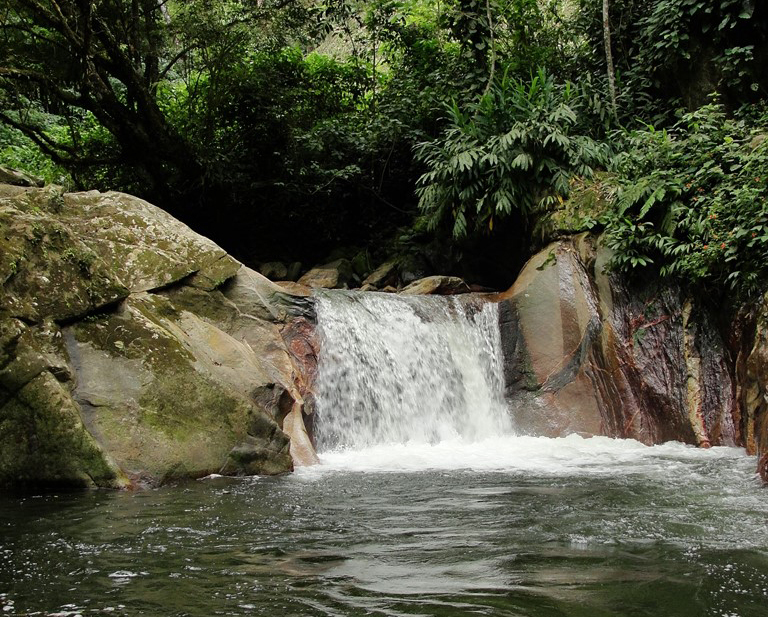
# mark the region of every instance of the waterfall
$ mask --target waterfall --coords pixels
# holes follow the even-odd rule
[[[366,447],[383,444],[428,443],[433,444],[449,440],[473,442],[511,432],[511,423],[503,396],[503,373],[497,304],[477,302],[468,297],[408,296],[366,292],[322,291],[316,295],[321,348],[316,385],[317,416],[314,427],[319,452],[337,449]]]

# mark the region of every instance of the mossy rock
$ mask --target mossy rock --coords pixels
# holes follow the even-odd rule
[[[118,488],[126,485],[126,478],[94,440],[81,421],[78,407],[71,398],[68,390],[49,372],[43,372],[24,386],[0,407],[0,486],[73,486],[88,487],[97,486]]]
[[[214,243],[196,233],[164,211],[140,199],[120,193],[101,193],[93,192],[65,194],[60,219],[78,235],[90,238],[93,249],[107,262],[114,273],[132,291],[142,291],[160,288],[175,283],[190,275],[197,275],[194,283],[208,290],[220,285],[238,271],[240,264]]]
[[[168,298],[152,294],[134,294],[117,312],[67,327],[67,342],[77,377],[76,399],[82,408],[86,425],[119,465],[136,479],[156,485],[179,476],[196,477],[216,472],[279,473],[292,469],[285,436],[268,410],[260,407],[255,393],[272,379],[249,347],[191,313],[175,307]],[[229,456],[232,449],[250,438],[260,442],[262,467],[251,464],[244,470],[232,467]]]
[[[235,275],[241,265],[214,243],[197,234],[165,212],[137,198],[118,193],[64,193],[60,187],[51,186],[43,189],[0,190],[0,278],[3,306],[9,314],[31,320],[49,317],[59,320],[72,320],[125,297],[131,292],[163,288],[189,277],[189,284],[205,289],[214,289]]]
[[[50,321],[38,326],[28,326],[16,319],[0,319],[0,486],[38,486],[77,487],[100,486],[117,487],[125,485],[126,479],[108,456],[98,445],[82,423],[79,408],[70,396],[71,376],[59,328]]]
[[[611,175],[606,172],[599,172],[591,179],[576,178],[572,181],[570,196],[566,199],[559,202],[549,210],[539,216],[534,229],[533,236],[539,238],[543,242],[548,242],[559,237],[577,234],[583,232],[592,231],[598,228],[600,218],[608,211],[614,195],[614,190],[611,184]]]
[[[49,318],[59,321],[73,320],[128,296],[128,290],[114,274],[106,263],[84,242],[56,219],[36,205],[24,195],[20,198],[9,200],[0,199],[0,313],[34,322]]]
[[[53,322],[48,321],[39,326],[28,326],[16,319],[0,319],[0,387],[10,394],[14,394],[43,372],[48,371],[63,383],[71,380],[71,374],[59,328]]]
[[[180,477],[194,477],[214,472],[239,474],[280,473],[292,469],[288,437],[279,426],[288,408],[301,399],[296,386],[296,372],[279,327],[297,315],[313,316],[312,299],[291,294],[229,257],[223,250],[156,207],[131,196],[114,193],[64,193],[60,187],[29,188],[0,185],[0,456],[0,485],[123,486],[130,480],[155,485]]]

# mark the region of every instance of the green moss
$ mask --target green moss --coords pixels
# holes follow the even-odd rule
[[[49,316],[58,320],[69,320],[124,297],[129,293],[106,269],[103,263],[92,250],[72,235],[67,228],[41,211],[37,213],[33,207],[27,211],[5,210],[0,215],[0,304],[9,314],[33,321]]]
[[[570,235],[592,230],[596,228],[601,217],[609,210],[613,195],[613,188],[609,181],[611,176],[605,172],[595,174],[591,180],[577,178],[572,181],[569,197],[541,216],[535,225],[534,235],[538,236],[547,241],[564,234]]]
[[[218,288],[236,275],[240,268],[241,264],[228,255],[223,255],[204,267],[190,279],[190,284],[195,287],[210,291]]]
[[[557,261],[557,257],[554,250],[549,253],[547,257],[541,265],[536,268],[537,270],[541,271],[551,266],[556,265]]]
[[[156,312],[172,320],[180,316],[175,308],[165,299],[151,296],[145,302],[133,300],[117,312],[98,316],[74,325],[73,330],[76,340],[89,344],[114,356],[129,359],[140,360],[144,365],[153,370],[180,370],[192,364],[195,359],[191,352],[184,347],[180,341],[169,333]]]
[[[117,469],[108,460],[82,424],[77,407],[67,392],[50,373],[44,372],[24,387],[19,393],[0,408],[0,486],[33,484],[73,486],[80,487],[94,486],[117,487],[123,485],[125,480]]]
[[[244,422],[238,419],[247,417],[249,409],[246,403],[227,394],[224,389],[192,370],[173,371],[158,374],[149,387],[144,390],[139,401],[140,410],[140,421],[163,433],[174,440],[185,441],[198,435],[223,431],[244,434],[245,430]]]
[[[239,310],[218,291],[209,292],[201,289],[184,285],[163,291],[163,296],[169,299],[168,305],[185,311],[190,312],[198,316],[216,323],[230,323],[239,318]],[[173,318],[173,316],[166,315],[159,310],[159,314]]]

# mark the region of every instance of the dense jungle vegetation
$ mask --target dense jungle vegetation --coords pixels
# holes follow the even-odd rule
[[[756,0],[187,0],[2,0],[0,7],[0,164],[20,168],[71,188],[115,189],[137,194],[166,209],[249,264],[275,260],[317,263],[336,255],[363,255],[371,268],[394,254],[425,273],[456,273],[489,285],[507,285],[529,253],[557,231],[604,230],[604,241],[615,250],[614,268],[672,277],[742,296],[765,290],[768,273],[768,70],[768,6]]]

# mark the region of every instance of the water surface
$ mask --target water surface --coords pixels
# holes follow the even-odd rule
[[[508,437],[470,445],[446,442],[436,445],[380,446],[360,452],[328,453],[324,465],[277,478],[209,479],[145,492],[97,492],[0,498],[0,610],[9,615],[304,615],[673,616],[764,617],[768,612],[768,499],[753,474],[755,460],[737,449],[717,448],[707,451],[674,444],[648,448],[635,442],[604,439]]]

